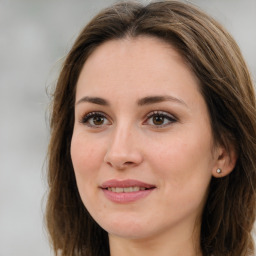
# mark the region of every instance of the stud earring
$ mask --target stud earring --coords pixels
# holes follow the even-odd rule
[[[219,174],[223,173],[221,172],[223,171],[219,168],[215,171]]]

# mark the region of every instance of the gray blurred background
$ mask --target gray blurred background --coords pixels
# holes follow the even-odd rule
[[[111,0],[77,0],[73,1],[63,0],[0,0],[0,256],[52,256],[48,243],[43,221],[43,215],[45,203],[46,181],[45,168],[44,164],[49,136],[49,129],[46,112],[50,100],[45,90],[55,84],[62,59],[67,53],[79,32],[88,21],[102,8],[117,1]],[[228,29],[235,38],[240,46],[255,81],[256,75],[256,0],[191,0],[218,20]]]

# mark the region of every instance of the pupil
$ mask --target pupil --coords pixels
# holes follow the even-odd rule
[[[164,118],[161,116],[155,116],[153,119],[153,123],[156,125],[160,125],[163,124]]]
[[[93,119],[93,121],[95,125],[99,125],[103,124],[104,121],[102,117],[98,116],[95,116]]]

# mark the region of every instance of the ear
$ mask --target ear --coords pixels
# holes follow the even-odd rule
[[[237,158],[237,154],[235,149],[233,146],[229,146],[229,147],[228,151],[224,146],[218,146],[217,150],[214,152],[216,153],[215,155],[216,161],[215,159],[215,164],[212,170],[212,175],[216,178],[220,178],[226,176],[231,173],[234,168],[236,164]],[[219,169],[220,171],[218,172],[217,170]]]

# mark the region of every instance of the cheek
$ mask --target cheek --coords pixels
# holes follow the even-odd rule
[[[85,204],[86,198],[91,198],[93,194],[97,190],[97,186],[96,182],[102,161],[102,153],[99,148],[95,143],[90,143],[90,139],[89,141],[88,138],[74,134],[72,138],[71,145],[71,157],[75,174],[77,184],[80,195]]]
[[[197,190],[200,193],[204,193],[207,189],[207,187],[211,178],[211,172],[213,164],[213,159],[211,151],[211,135],[207,132],[202,136],[196,129],[195,133],[191,128],[188,134],[182,133],[179,137],[178,133],[154,145],[155,150],[154,151],[155,156],[151,157],[154,171],[155,169],[159,178],[161,175],[161,180],[164,184],[164,187],[169,191],[165,193],[178,193],[180,196],[184,191],[184,194],[192,193],[197,194]]]
[[[197,217],[201,212],[205,203],[208,187],[211,179],[210,162],[210,155],[206,153],[206,147],[199,152],[197,147],[198,145],[192,145],[188,143],[173,140],[173,146],[167,150],[162,150],[161,155],[159,155],[159,162],[154,162],[155,169],[158,170],[158,175],[160,182],[161,180],[160,186],[163,190],[164,196],[160,197],[159,204],[165,206],[166,210],[171,217],[176,218],[175,216],[187,217],[191,215]]]
[[[100,147],[97,146],[96,143],[90,142],[90,140],[84,136],[74,134],[72,138],[71,145],[71,157],[75,172],[82,173],[86,174],[87,172],[91,172],[100,164],[99,160],[101,156]]]
[[[104,202],[97,203],[99,190],[97,182],[100,172],[101,166],[103,162],[104,156],[104,148],[101,143],[96,143],[86,136],[82,136],[78,134],[73,134],[71,145],[71,157],[75,174],[78,190],[82,201],[84,205],[89,212],[93,217],[98,216],[103,216],[98,219],[104,218],[104,210],[106,206]]]

